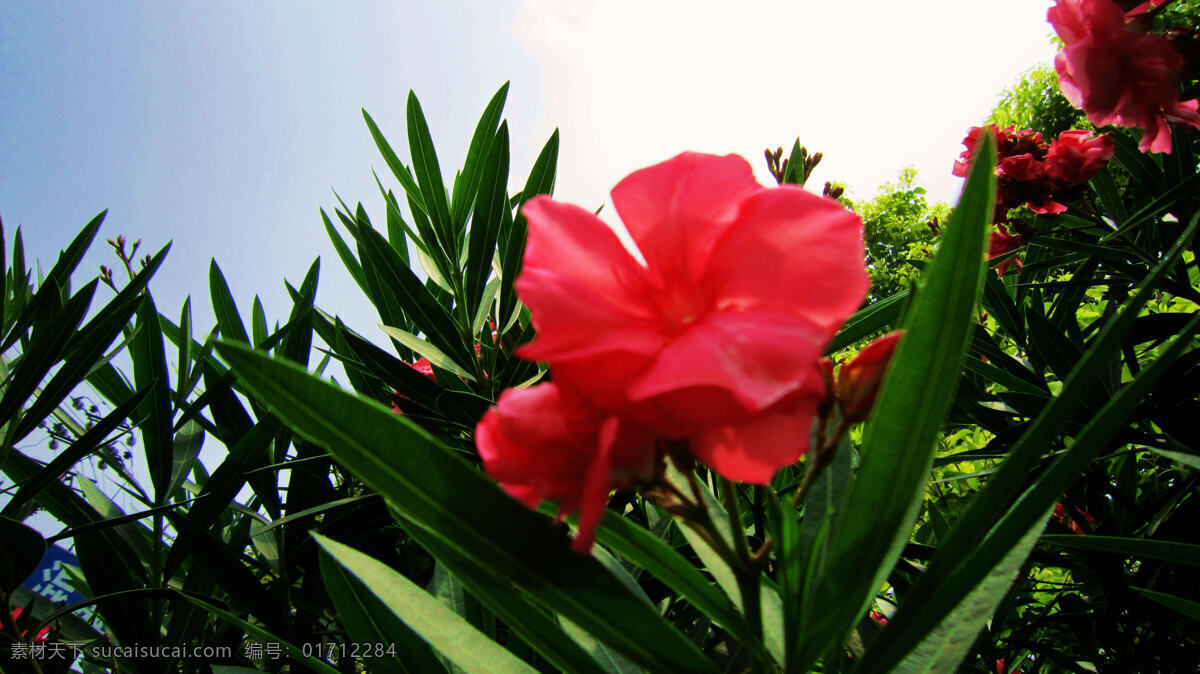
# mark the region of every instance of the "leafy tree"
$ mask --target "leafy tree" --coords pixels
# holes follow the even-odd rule
[[[858,203],[843,198],[844,203],[857,212],[863,220],[866,245],[867,262],[872,282],[868,302],[875,302],[907,288],[918,276],[921,265],[930,258],[936,245],[939,223],[949,214],[949,207],[943,203],[929,205],[925,189],[916,184],[917,172],[911,167],[902,170],[896,181],[883,185],[873,199]]]
[[[1093,128],[1082,112],[1072,106],[1059,89],[1057,75],[1052,65],[1041,65],[1029,70],[1013,85],[1002,93],[999,101],[988,120],[1002,127],[1013,126],[1019,129],[1030,129],[1041,131],[1045,137],[1053,137],[1068,129]]]

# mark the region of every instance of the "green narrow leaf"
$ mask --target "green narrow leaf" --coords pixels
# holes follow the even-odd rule
[[[227,610],[179,591],[179,597],[198,606],[205,611],[242,630],[248,635],[263,643],[278,643],[287,654],[298,663],[307,666],[319,674],[339,674],[338,670],[319,659],[305,655],[301,648],[291,643],[282,637],[246,620]]]
[[[376,560],[356,550],[314,532],[313,536],[321,547],[347,574],[360,583],[374,599],[465,672],[536,672],[533,668],[517,658],[504,648],[476,630],[466,621],[402,575]],[[388,634],[383,643],[401,642],[405,634]]]
[[[905,290],[874,303],[860,310],[847,319],[826,350],[827,354],[836,352],[894,324],[900,317],[901,311],[909,300],[909,291]]]
[[[56,456],[40,471],[33,477],[20,481],[21,487],[6,505],[0,515],[13,516],[21,506],[36,498],[47,486],[58,483],[59,478],[77,462],[94,451],[136,408],[149,391],[142,390],[127,399],[75,440],[71,445]]]
[[[98,214],[79,232],[66,249],[61,252],[59,258],[44,279],[38,285],[39,289],[33,301],[23,306],[12,330],[0,346],[0,353],[6,352],[24,333],[27,328],[33,324],[39,312],[50,299],[50,295],[58,295],[69,290],[71,277],[93,240],[107,213],[106,209]],[[24,267],[24,255],[22,238],[18,227],[14,253],[14,273],[19,273],[21,279],[13,285],[24,289],[27,282]],[[66,298],[61,296],[55,299],[61,301]]]
[[[733,571],[716,550],[690,527],[681,524],[677,527],[696,553],[703,565],[738,610],[742,611],[743,601],[740,587]],[[766,649],[777,662],[784,661],[783,626],[783,609],[780,597],[770,585],[765,583],[761,587],[760,603],[763,623],[762,628]],[[700,485],[698,490],[692,488],[693,483],[671,463],[667,470],[668,478],[681,489],[690,492],[695,501],[704,503],[716,527],[730,549],[734,549],[734,536],[745,534],[731,531],[728,513],[717,498],[707,487]],[[745,645],[751,649],[756,646],[752,641]]]
[[[1200,545],[1160,540],[1109,536],[1044,535],[1041,539],[1041,543],[1047,543],[1063,548],[1111,553],[1123,556],[1144,559],[1155,559],[1177,564],[1200,566]]]
[[[372,118],[364,109],[362,114],[370,132],[379,150],[385,161],[397,179],[401,184],[411,204],[422,212],[427,212],[422,193],[420,188],[407,167],[402,164],[392,148]]]
[[[365,260],[369,260],[378,278],[381,293],[392,295],[420,332],[424,333],[429,342],[464,368],[474,361],[474,353],[464,343],[448,310],[433,297],[412,271],[401,263],[386,241],[376,231],[363,227],[356,234]]]
[[[473,134],[460,179],[455,181],[452,207],[454,224],[460,232],[465,225],[480,186],[481,176],[484,172],[484,158],[490,147],[496,134],[509,87],[509,82],[505,82],[490,100]]]
[[[1195,601],[1176,596],[1147,589],[1134,587],[1134,590],[1140,594],[1163,606],[1167,607],[1195,620],[1200,620],[1200,602]]]
[[[366,295],[371,296],[371,291],[368,285],[362,266],[336,229],[326,213],[322,208],[320,213],[327,233],[339,257],[346,269],[359,287]]]
[[[743,642],[749,642],[752,638],[748,623],[728,597],[720,591],[691,564],[663,540],[619,515],[606,511],[597,532],[597,541],[661,581],[679,595]]]
[[[226,339],[235,340],[249,344],[249,337],[225,278],[217,262],[213,259],[210,264],[210,271],[209,276],[211,301],[221,335]]]
[[[653,671],[713,672],[712,664],[688,641],[593,558],[572,553],[564,531],[503,493],[497,484],[403,417],[378,402],[358,398],[312,376],[296,366],[227,342],[217,349],[234,368],[246,389],[301,435],[330,451],[337,461],[394,504],[406,520],[434,534],[473,559],[487,560],[486,569],[495,577],[515,584],[548,608],[563,615],[637,663]]]
[[[1150,451],[1187,466],[1200,470],[1200,455],[1189,454],[1180,452],[1155,448],[1148,448]]]
[[[143,297],[142,303],[138,310],[137,325],[138,334],[131,345],[130,356],[132,361],[135,386],[139,389],[150,389],[147,398],[139,405],[138,414],[140,420],[138,425],[155,495],[156,505],[161,505],[169,495],[167,491],[171,479],[174,462],[174,451],[172,439],[171,394],[166,366],[162,332],[159,315],[151,296],[148,292]]]
[[[88,310],[98,282],[94,280],[72,297],[69,301],[34,332],[19,361],[5,383],[3,396],[0,400],[0,422],[9,422],[13,420],[47,374],[60,360],[68,343]],[[44,295],[39,291],[39,296],[51,296],[48,292]]]
[[[482,173],[470,229],[467,260],[464,279],[464,292],[468,313],[474,317],[484,303],[484,290],[491,271],[491,263],[495,253],[497,240],[503,219],[503,213],[510,208],[506,194],[509,166],[509,143],[507,122],[501,124],[495,139],[491,144],[482,168]]]
[[[410,152],[416,177],[430,221],[439,236],[438,241],[446,252],[451,261],[457,261],[459,253],[459,240],[453,229],[446,193],[439,165],[430,132],[419,102],[414,92],[410,90],[407,102],[407,127]]]
[[[518,315],[518,305],[512,285],[521,271],[527,234],[527,221],[519,211],[526,201],[539,194],[551,194],[555,182],[559,143],[559,132],[556,128],[536,159],[525,186],[518,198],[514,198],[517,214],[511,221],[506,213],[499,240],[502,275],[501,298],[499,322],[506,325]]]
[[[973,498],[946,541],[940,542],[938,556],[947,564],[955,564],[969,554],[991,530],[996,520],[1019,495],[1030,473],[1042,458],[1045,450],[1064,429],[1085,399],[1109,361],[1118,351],[1124,337],[1133,326],[1140,309],[1154,294],[1158,283],[1180,258],[1196,231],[1200,216],[1197,216],[1169,252],[1138,285],[1135,293],[1126,301],[1117,315],[1105,323],[1071,372],[1058,395],[1051,400],[1008,453],[1002,470],[988,480],[983,490]],[[936,557],[931,563],[931,573],[940,563]]]
[[[172,477],[166,492],[167,498],[171,498],[183,484],[198,459],[199,453],[203,444],[205,432],[202,426],[194,420],[189,420],[174,435],[172,442]]]
[[[382,325],[378,327],[390,337],[429,361],[434,366],[475,382],[474,376],[458,365],[430,342],[423,340],[409,332],[394,327]]]
[[[401,215],[394,193],[390,191],[384,191],[376,176],[376,181],[385,197],[387,236],[389,242],[404,262],[410,266],[408,246],[408,239],[411,235],[420,248],[420,241],[416,236],[412,235],[411,230]]]
[[[928,265],[904,326],[906,333],[895,353],[872,416],[864,431],[861,463],[844,512],[832,534],[830,560],[816,587],[805,591],[813,594],[812,605],[830,608],[815,616],[803,638],[801,663],[807,668],[822,652],[836,648],[867,607],[900,554],[918,514],[936,446],[936,438],[951,402],[969,340],[985,270],[986,231],[995,203],[994,138],[985,134],[958,204],[954,210],[933,260]]]
[[[944,672],[957,671],[958,665],[967,654],[979,632],[992,617],[1000,603],[1010,591],[1023,563],[1034,547],[1051,512],[1047,511],[1019,542],[1001,560],[975,588],[898,664],[888,666],[888,671],[898,674],[924,674],[928,672]]]
[[[395,647],[395,654],[385,653],[379,657],[370,657],[370,671],[384,674],[403,673],[422,674],[426,672],[446,672],[445,668],[426,642],[409,628],[366,584],[327,554],[320,555],[321,576],[327,591],[337,610],[339,620],[346,629],[349,642],[364,644],[379,644]]]
[[[252,305],[252,319],[251,326],[252,344],[257,346],[263,344],[267,338],[268,326],[264,308],[258,295],[255,295]]]
[[[533,606],[506,583],[498,583],[478,563],[459,552],[438,537],[418,527],[406,525],[401,516],[399,521],[415,540],[439,560],[439,569],[448,576],[448,580],[461,583],[456,596],[461,603],[462,585],[483,603],[490,611],[536,650],[540,655],[566,672],[583,672],[595,674],[602,672],[595,661],[540,609]],[[450,603],[450,608],[461,615],[464,611]],[[450,577],[446,569],[455,574]]]
[[[190,296],[188,294],[181,309],[177,340],[172,340],[177,348],[177,370],[175,404],[176,410],[183,405],[191,391],[186,385],[190,380],[193,342],[192,329],[192,316]]]

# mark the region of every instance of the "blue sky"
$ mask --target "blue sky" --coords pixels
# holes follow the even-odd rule
[[[191,294],[198,333],[212,326],[207,279],[209,259],[217,258],[247,319],[253,294],[261,294],[269,320],[285,320],[290,306],[282,279],[298,283],[315,257],[323,259],[317,303],[366,335],[375,336],[376,317],[338,261],[319,222],[318,207],[333,211],[335,188],[350,204],[360,200],[381,222],[383,209],[370,169],[394,187],[359,114],[365,107],[405,157],[404,102],[409,88],[419,95],[448,179],[460,165],[474,124],[490,96],[506,79],[512,82],[506,109],[513,143],[513,188],[519,188],[537,152],[555,127],[562,128],[558,197],[595,209],[624,174],[687,149],[748,156],[765,183],[762,148],[789,144],[796,136],[826,156],[813,181],[842,180],[862,199],[912,164],[935,199],[953,201],[960,181],[949,174],[966,128],[985,119],[1001,91],[1029,67],[1052,59],[1045,0],[830,3],[804,0],[733,3],[672,0],[524,0],[509,2],[291,2],[105,3],[11,0],[0,4],[0,212],[8,238],[21,225],[28,254],[48,269],[58,252],[97,211],[110,209],[101,237],[142,238],[145,253],[173,240],[172,252],[152,287],[160,310],[172,317]],[[83,265],[87,276],[115,259],[100,241]]]
[[[207,262],[217,257],[241,304],[262,293],[270,319],[287,316],[283,277],[297,282],[314,257],[324,260],[318,302],[369,331],[373,318],[331,251],[316,211],[335,203],[331,190],[381,213],[370,169],[386,171],[361,121],[360,107],[370,111],[396,145],[404,148],[403,100],[411,87],[421,98],[447,173],[460,163],[478,113],[501,82],[512,80],[507,112],[513,139],[515,185],[554,126],[563,127],[559,195],[595,208],[620,176],[685,149],[742,153],[759,165],[761,148],[800,138],[827,156],[815,180],[840,179],[863,198],[909,163],[916,165],[934,197],[952,201],[958,182],[948,173],[965,128],[985,117],[1000,90],[1028,67],[1051,58],[1044,0],[991,3],[963,1],[821,3],[808,1],[750,3],[735,12],[728,3],[567,0],[527,0],[497,3],[355,2],[58,3],[19,1],[0,4],[0,213],[9,234],[21,224],[28,248],[47,266],[74,232],[103,207],[111,209],[102,235],[143,239],[143,251],[174,240],[172,253],[154,288],[161,310],[172,315],[191,293],[199,325],[208,325]],[[112,259],[101,243],[87,262],[89,270]]]

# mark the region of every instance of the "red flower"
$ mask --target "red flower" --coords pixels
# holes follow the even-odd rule
[[[1142,151],[1171,152],[1171,136],[1168,121],[1184,123],[1200,128],[1200,115],[1197,111],[1197,100],[1180,102],[1178,89],[1171,79],[1172,73],[1183,65],[1183,58],[1166,38],[1141,34],[1127,30],[1123,10],[1111,0],[1056,0],[1056,5],[1048,10],[1048,19],[1064,42],[1064,48],[1056,57],[1055,64],[1063,94],[1073,105],[1085,111],[1090,121],[1098,126],[1111,124],[1141,128],[1145,130],[1140,146]]]
[[[1090,139],[1091,132],[1086,130],[1071,130],[1062,132],[1050,146],[1045,159],[1045,172],[1052,178],[1063,183],[1077,184],[1086,182],[1103,169],[1114,153],[1114,144],[1109,134],[1102,134]]]
[[[427,358],[423,357],[408,365],[412,368],[432,381],[437,381],[430,362]],[[409,398],[398,391],[393,390],[393,400],[390,405],[393,411],[399,414],[405,414],[403,407],[404,402],[412,402]]]
[[[1054,188],[1043,162],[1038,160],[1031,153],[1026,153],[1002,158],[997,166],[997,196],[1000,209],[1005,212],[1010,208],[1026,203],[1035,213],[1061,213],[1067,210],[1066,206],[1054,200],[1052,192]]]
[[[990,236],[988,257],[991,259],[1019,249],[1026,241],[1020,233],[1012,233],[1002,224],[998,224],[995,231]],[[1019,270],[1022,266],[1022,262],[1015,255],[997,265],[997,275],[1002,277],[1009,267],[1015,265]]]
[[[33,637],[33,643],[44,643],[48,640],[51,629],[51,625],[45,625]],[[13,608],[11,614],[14,621],[19,620],[23,612],[23,608],[19,606]],[[20,635],[22,639],[28,639],[30,630],[24,628]]]
[[[433,371],[430,361],[426,358],[422,357],[410,365],[410,367],[428,378],[432,381],[437,381]]]
[[[517,351],[522,356],[550,363],[555,381],[602,410],[618,414],[666,438],[688,439],[697,456],[727,478],[765,484],[777,468],[797,461],[806,449],[810,419],[825,391],[817,360],[841,322],[857,309],[868,288],[861,220],[836,202],[791,186],[766,189],[754,180],[750,166],[740,157],[687,153],[629,175],[612,192],[613,203],[642,255],[643,264],[626,249],[612,230],[589,211],[539,196],[525,206],[529,235],[522,274],[515,283],[519,294],[530,310],[537,337]]]
[[[841,368],[837,382],[836,396],[844,417],[851,422],[861,421],[866,419],[874,405],[886,370],[904,331],[895,331],[874,340],[851,361]]]
[[[992,124],[985,126],[976,126],[970,128],[967,135],[962,142],[966,147],[955,162],[952,172],[954,176],[963,177],[967,176],[971,160],[973,157],[981,136],[986,131],[990,131],[994,136],[998,136],[999,132],[997,125]]]
[[[558,501],[562,515],[579,510],[579,531],[572,547],[581,552],[589,552],[610,491],[636,482],[649,480],[656,470],[657,458],[653,437],[612,416],[599,413],[551,382],[524,389],[509,389],[503,392],[497,404],[486,413],[477,426],[475,439],[486,470],[510,494],[533,509],[543,500]]]

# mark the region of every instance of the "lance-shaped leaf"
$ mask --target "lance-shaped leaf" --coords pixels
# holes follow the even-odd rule
[[[452,204],[453,221],[458,232],[462,230],[480,187],[481,176],[486,172],[484,159],[496,135],[509,86],[509,82],[505,82],[489,102],[474,132],[460,177],[454,184]]]
[[[898,557],[918,514],[942,422],[953,398],[983,282],[986,229],[995,206],[994,139],[985,133],[960,200],[951,217],[935,257],[927,267],[903,328],[906,332],[895,353],[872,416],[864,431],[862,460],[843,513],[832,532],[829,559],[817,584],[806,588],[807,604],[824,608],[808,621],[797,661],[807,668],[821,653],[836,649],[867,607]]]
[[[410,90],[407,102],[407,127],[410,152],[417,180],[430,221],[438,235],[440,243],[452,262],[458,259],[459,241],[453,230],[446,193],[436,153],[427,123],[419,102],[414,92]]]
[[[407,520],[437,536],[505,581],[512,582],[550,609],[555,610],[635,662],[654,671],[714,671],[700,651],[594,559],[571,552],[566,532],[503,493],[498,485],[406,419],[376,401],[361,399],[313,376],[294,365],[229,343],[217,347],[248,390],[303,437],[327,448],[340,463],[397,507]]]
[[[351,579],[361,583],[384,607],[465,672],[532,673],[537,671],[474,628],[464,619],[399,573],[371,557],[331,539],[313,533],[319,545]],[[405,634],[401,632],[386,637],[384,643],[403,642]]]
[[[483,296],[496,248],[496,244],[504,213],[509,207],[506,191],[509,167],[509,141],[507,124],[503,123],[500,127],[483,163],[483,169],[470,230],[464,289],[465,299],[469,314],[475,316],[484,300]]]

